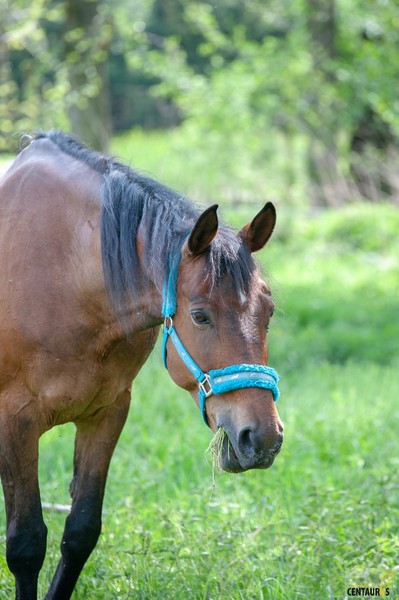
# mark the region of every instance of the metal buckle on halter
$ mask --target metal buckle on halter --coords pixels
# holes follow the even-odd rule
[[[171,316],[165,316],[164,320],[163,327],[168,330],[173,326],[173,320]],[[169,326],[168,324],[169,321]]]
[[[199,388],[202,392],[204,395],[205,399],[211,396],[213,393],[212,387],[210,381],[210,377],[208,373],[204,373],[204,378],[202,381],[198,382],[199,384]],[[208,389],[206,389],[206,384],[208,387]]]

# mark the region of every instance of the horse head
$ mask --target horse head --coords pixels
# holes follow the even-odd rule
[[[276,410],[275,401],[279,394],[277,386],[278,377],[274,370],[266,366],[268,358],[267,329],[274,310],[274,305],[269,287],[261,278],[251,254],[265,246],[273,231],[276,218],[274,206],[269,202],[239,233],[218,226],[217,205],[211,207],[201,214],[184,243],[179,257],[171,271],[166,287],[164,302],[165,325],[164,330],[164,359],[172,379],[181,387],[190,392],[202,411],[205,420],[214,432],[223,429],[226,434],[223,443],[219,460],[221,468],[226,471],[239,472],[255,468],[267,468],[271,466],[282,445],[283,427]]]

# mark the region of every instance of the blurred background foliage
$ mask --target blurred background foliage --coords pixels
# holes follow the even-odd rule
[[[184,159],[188,147],[197,149],[189,156],[198,171],[205,173],[211,164],[219,173],[216,192],[233,203],[250,199],[266,187],[292,204],[304,202],[319,206],[340,206],[355,199],[399,201],[398,139],[399,135],[399,88],[398,83],[399,3],[381,0],[221,0],[217,3],[197,0],[53,0],[0,0],[0,151],[15,151],[20,132],[58,127],[71,131],[90,145],[107,152],[112,136],[138,127],[147,130],[180,131],[172,150]]]

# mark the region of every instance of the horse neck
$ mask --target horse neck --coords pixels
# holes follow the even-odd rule
[[[134,298],[131,310],[131,319],[135,330],[138,326],[141,330],[161,325],[163,321],[162,309],[163,299],[162,288],[163,290],[163,281],[155,281],[153,270],[147,265],[144,258],[142,236],[142,232],[139,232],[137,247],[140,263],[142,271],[141,276],[143,283],[139,294]]]

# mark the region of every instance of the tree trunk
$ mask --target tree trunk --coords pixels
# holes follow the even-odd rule
[[[334,116],[338,113],[332,101],[328,107],[328,113],[323,120],[322,115],[326,109],[320,102],[319,93],[312,98],[313,110],[317,113],[319,125],[316,130],[311,130],[308,151],[308,170],[311,187],[311,196],[313,204],[328,206],[338,206],[343,204],[347,201],[350,191],[344,177],[339,168],[337,143],[338,121]],[[336,23],[335,0],[307,0],[307,25],[310,38],[310,48],[315,72],[321,74],[327,85],[334,83],[335,75],[330,63],[336,55]]]
[[[397,142],[390,126],[370,107],[366,107],[353,132],[351,140],[351,155],[350,170],[359,194],[364,198],[371,201],[378,201],[398,195],[399,190],[397,178],[393,176],[395,171],[391,164],[391,155],[393,154],[397,161]]]
[[[70,91],[68,99],[68,113],[72,132],[93,148],[105,152],[107,151],[111,134],[111,119],[107,70],[106,61],[111,39],[111,28],[99,11],[100,0],[66,0],[66,20],[65,43],[64,48],[69,77]]]

